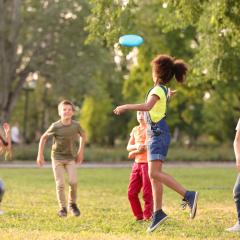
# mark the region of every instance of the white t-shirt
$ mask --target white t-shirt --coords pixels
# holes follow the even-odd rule
[[[240,118],[236,127],[237,132],[239,130],[240,132]]]
[[[19,129],[18,128],[17,126],[13,126],[11,129],[11,137],[12,141],[16,143],[20,143],[21,142]]]

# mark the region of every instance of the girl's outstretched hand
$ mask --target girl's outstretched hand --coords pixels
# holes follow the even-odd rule
[[[123,113],[127,110],[124,105],[120,106],[117,107],[113,110],[114,114],[119,115]]]
[[[176,94],[177,90],[171,90],[170,87],[167,95],[167,99],[170,100],[170,98]]]

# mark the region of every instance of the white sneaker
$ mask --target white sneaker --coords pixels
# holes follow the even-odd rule
[[[226,230],[226,231],[233,232],[240,232],[240,224],[238,221],[234,226],[227,229]]]
[[[1,209],[0,211],[0,215],[3,215],[4,213]]]

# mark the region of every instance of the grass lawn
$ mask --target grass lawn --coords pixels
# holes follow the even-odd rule
[[[152,234],[147,234],[146,230],[149,224],[145,222],[140,223],[135,222],[130,210],[127,195],[128,177],[131,169],[78,169],[78,203],[81,209],[81,216],[78,218],[71,216],[61,220],[56,214],[58,208],[55,195],[55,186],[51,169],[0,169],[0,177],[4,180],[7,190],[2,205],[5,214],[0,217],[0,239],[18,240],[22,239],[26,240],[45,239],[62,239],[73,240],[77,239],[104,240],[116,239],[121,240],[135,239],[139,240],[162,239],[239,239],[240,235],[224,232],[225,228],[229,227],[236,222],[236,216],[234,202],[232,198],[232,188],[235,181],[236,173],[235,169],[211,168],[166,168],[166,172],[170,173],[186,187],[200,191],[200,197],[196,219],[190,221],[188,211],[180,209],[181,198],[174,192],[164,187],[164,209],[170,218]]]

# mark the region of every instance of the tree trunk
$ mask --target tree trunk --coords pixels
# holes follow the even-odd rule
[[[8,1],[0,0],[0,122],[8,121],[12,110],[15,104],[20,91],[27,75],[26,72],[19,77],[17,84],[16,85],[17,75],[16,71],[17,67],[17,53],[16,55],[17,48],[17,44],[20,26],[20,10],[21,0],[14,0]],[[13,84],[15,86],[13,89]]]

